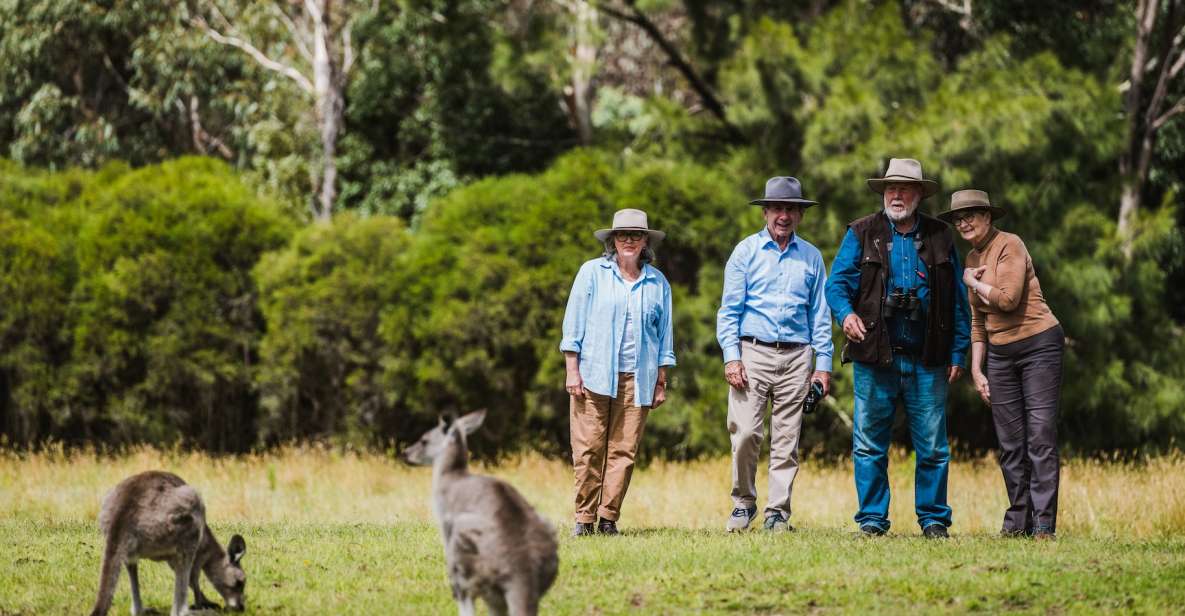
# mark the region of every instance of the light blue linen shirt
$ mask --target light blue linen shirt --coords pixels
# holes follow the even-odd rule
[[[672,294],[670,284],[661,272],[649,264],[643,265],[640,279],[631,294],[631,284],[623,279],[614,258],[600,257],[584,263],[576,276],[568,301],[563,323],[560,351],[578,353],[580,373],[586,388],[594,393],[615,397],[618,385],[620,345],[624,334],[626,302],[631,301],[631,313],[638,316],[635,325],[637,353],[635,403],[639,406],[652,406],[658,367],[676,365],[673,343]]]
[[[815,352],[815,370],[831,372],[833,351],[830,310],[825,299],[826,268],[820,250],[794,233],[785,250],[781,250],[766,229],[747,237],[736,246],[726,265],[722,298],[717,319],[717,338],[722,350],[725,363],[740,359],[740,336],[750,336],[766,342],[792,342],[810,344]]]

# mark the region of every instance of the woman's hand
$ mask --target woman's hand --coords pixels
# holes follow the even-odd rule
[[[651,409],[655,409],[662,405],[666,401],[665,386],[665,382],[660,379],[656,383],[653,395]]]
[[[567,373],[565,387],[568,393],[578,399],[583,399],[586,393],[579,370],[569,370]]]
[[[965,268],[963,276],[963,281],[966,287],[974,289],[976,285],[986,270],[986,266],[981,266],[977,268]]]
[[[988,380],[982,372],[978,371],[972,371],[972,377],[975,387],[981,398],[986,403],[990,405],[990,393]]]

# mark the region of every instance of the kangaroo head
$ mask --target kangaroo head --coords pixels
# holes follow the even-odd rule
[[[446,451],[450,442],[456,442],[459,446],[464,447],[464,437],[476,431],[483,423],[486,412],[484,408],[470,413],[450,422],[442,416],[437,426],[422,435],[415,443],[405,450],[402,457],[408,463],[418,465],[430,465]]]
[[[218,557],[213,558],[205,564],[204,570],[208,578],[225,601],[228,609],[242,611],[246,608],[244,595],[246,579],[245,573],[241,566],[241,561],[246,549],[245,541],[241,535],[235,534],[227,545],[226,553]]]

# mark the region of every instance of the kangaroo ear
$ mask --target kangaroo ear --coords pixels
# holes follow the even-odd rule
[[[477,430],[483,423],[486,415],[486,409],[481,409],[465,415],[457,420],[457,424],[464,432],[467,435],[471,434]]]
[[[232,564],[239,565],[240,562],[246,550],[245,540],[241,535],[235,534],[228,543],[227,550],[228,558]]]

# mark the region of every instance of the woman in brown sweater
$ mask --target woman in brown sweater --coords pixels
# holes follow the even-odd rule
[[[970,369],[977,391],[992,408],[993,419],[1000,446],[999,460],[1010,504],[1004,516],[1002,535],[1030,535],[1042,540],[1055,538],[1059,475],[1056,422],[1060,394],[1065,333],[1044,300],[1029,253],[1020,237],[998,230],[992,223],[1004,216],[1004,209],[990,204],[987,193],[977,190],[963,190],[952,194],[950,210],[940,214],[974,249],[967,255],[963,281],[967,285],[972,316],[972,356]]]

